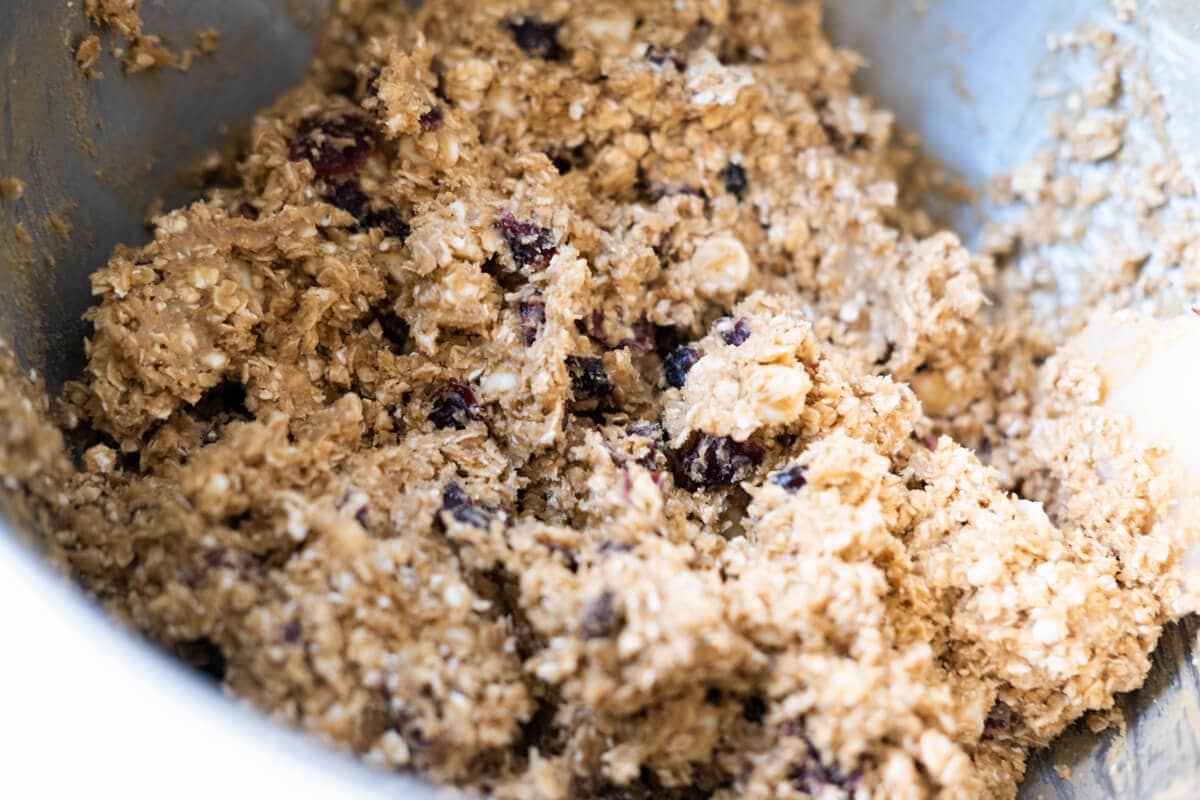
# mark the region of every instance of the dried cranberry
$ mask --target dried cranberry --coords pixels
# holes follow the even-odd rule
[[[545,269],[558,251],[550,231],[530,221],[519,221],[506,209],[500,215],[496,223],[496,227],[509,248],[514,260],[519,267],[531,266],[537,269]]]
[[[582,631],[586,639],[609,638],[619,633],[624,626],[625,620],[623,613],[617,608],[615,595],[611,590],[605,589],[584,608],[581,624]]]
[[[716,331],[726,343],[732,346],[740,346],[751,336],[751,330],[748,321],[744,318],[736,318],[725,317],[718,320],[714,325]]]
[[[361,221],[364,228],[380,228],[386,236],[395,237],[405,241],[411,233],[411,227],[401,216],[394,208],[371,209]]]
[[[289,147],[289,157],[292,161],[309,160],[317,174],[323,177],[334,177],[352,174],[362,167],[372,151],[372,137],[365,119],[357,115],[345,114],[328,120],[308,122]]]
[[[565,56],[565,52],[557,40],[559,24],[544,21],[532,16],[527,16],[517,20],[508,22],[506,26],[510,35],[516,44],[527,54],[533,57],[551,61],[559,61]]]
[[[700,354],[694,347],[684,346],[678,348],[664,359],[662,369],[664,378],[668,385],[675,388],[682,388],[685,384],[687,375],[700,358]]]
[[[646,51],[645,56],[650,63],[657,67],[661,67],[668,63],[674,65],[675,69],[680,72],[684,71],[686,67],[686,63],[678,53],[671,49],[662,47],[656,44],[650,44]]]
[[[302,633],[302,627],[300,622],[296,620],[292,620],[285,625],[282,632],[282,637],[285,642],[289,644],[295,644],[300,640]]]
[[[520,327],[525,345],[529,346],[534,343],[546,318],[545,303],[541,293],[536,292],[521,301],[519,309],[520,321]]]
[[[468,386],[460,383],[449,383],[441,387],[433,401],[433,408],[428,418],[440,429],[463,429],[472,421],[477,419],[478,405],[473,392]]]
[[[326,202],[348,213],[357,220],[361,220],[369,201],[367,196],[357,181],[353,180],[348,180],[328,184],[322,196]]]
[[[442,126],[444,122],[444,109],[439,105],[435,105],[419,116],[419,126],[423,132],[429,132],[439,130]]]
[[[729,437],[700,433],[680,454],[680,468],[685,478],[699,486],[729,485],[746,479],[761,465],[764,455],[762,448],[753,442],[738,442]]]
[[[490,524],[490,515],[484,510],[474,505],[461,487],[456,482],[449,482],[443,490],[442,511],[450,514],[453,519],[460,523],[485,530]]]
[[[608,342],[604,327],[605,318],[603,312],[599,310],[594,310],[584,319],[576,320],[576,329],[594,342],[606,348],[608,347]]]
[[[567,356],[566,362],[573,392],[573,399],[577,407],[597,407],[605,404],[610,399],[614,389],[601,359],[597,357],[579,356]]]
[[[748,187],[748,181],[745,169],[739,164],[730,162],[718,172],[718,177],[723,180],[726,191],[735,196],[740,202],[743,198],[744,194]]]
[[[355,230],[378,228],[383,230],[384,234],[406,240],[412,229],[394,208],[369,208],[369,199],[357,181],[351,179],[329,184],[323,194],[323,200],[352,215],[358,222]]]
[[[794,493],[805,486],[807,482],[805,475],[805,467],[802,465],[796,465],[772,475],[770,479],[771,483],[784,489],[790,493]]]

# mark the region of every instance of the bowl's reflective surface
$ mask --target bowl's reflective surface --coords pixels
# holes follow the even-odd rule
[[[188,198],[172,179],[296,79],[312,51],[302,12],[320,8],[323,0],[200,0],[169,4],[170,14],[148,3],[148,27],[186,43],[194,30],[213,25],[223,34],[217,55],[197,61],[190,74],[145,74],[122,80],[111,58],[100,63],[108,78],[88,83],[75,70],[70,47],[83,33],[77,3],[0,0],[0,176],[17,176],[28,184],[24,199],[0,207],[0,325],[27,363],[43,371],[52,387],[79,370],[84,310],[90,302],[87,277],[118,243],[145,241],[144,215],[156,196],[171,206]],[[267,796],[310,797],[364,793],[414,797],[412,785],[379,787],[374,778],[231,709],[139,644],[117,632],[0,531],[0,621],[15,635],[6,645],[30,656],[0,664],[0,682],[24,687],[29,698],[0,730],[0,746],[18,763],[13,778],[40,776],[44,790],[125,786],[132,797],[163,789],[188,796],[233,790],[237,778],[252,773]],[[830,0],[826,3],[835,40],[861,50],[874,66],[863,73],[863,84],[925,140],[931,152],[972,182],[1001,171],[1027,157],[1045,125],[1048,107],[1034,101],[1035,87],[1056,65],[1043,57],[1046,34],[1110,12],[1106,0],[1019,0],[993,4],[976,0],[932,0],[923,14],[908,0]],[[1129,736],[1071,734],[1032,762],[1024,797],[1200,797],[1200,693],[1189,652],[1195,629],[1190,623],[1169,629],[1156,655],[1156,667],[1145,690],[1119,700],[1130,721]],[[1144,38],[1156,80],[1167,92],[1174,142],[1183,153],[1200,151],[1200,108],[1185,91],[1199,76],[1200,6],[1189,0],[1143,0]],[[46,753],[69,753],[90,747],[87,767],[72,774]],[[56,211],[71,222],[75,235],[60,240],[40,223]],[[35,241],[32,252],[17,241],[13,221],[23,222]],[[152,752],[154,768],[138,768],[128,753]],[[72,740],[47,739],[69,715]],[[1071,766],[1071,784],[1059,780],[1053,765]]]

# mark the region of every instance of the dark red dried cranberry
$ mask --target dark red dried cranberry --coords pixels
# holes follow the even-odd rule
[[[357,181],[353,180],[328,183],[322,196],[326,202],[348,213],[357,220],[361,220],[369,201],[367,196]]]
[[[545,303],[540,292],[535,292],[520,302],[519,312],[520,318],[520,327],[525,345],[529,346],[534,343],[546,318]]]
[[[435,105],[419,117],[419,124],[422,131],[427,132],[435,131],[440,129],[444,122],[444,109],[439,105]]]
[[[624,614],[617,607],[615,594],[611,590],[605,589],[584,608],[581,624],[582,631],[586,639],[609,638],[620,632],[624,626],[625,622]]]
[[[576,407],[588,407],[595,408],[608,403],[614,389],[601,359],[597,357],[581,356],[567,356],[566,362],[573,392],[573,399]]]
[[[758,694],[752,694],[743,701],[742,712],[743,719],[752,724],[760,724],[765,717],[767,709],[766,703],[763,697]]]
[[[406,240],[411,233],[411,227],[394,208],[373,209],[368,212],[362,220],[362,227],[367,228],[380,228],[386,236],[398,238],[402,241]]]
[[[317,174],[323,177],[333,177],[349,175],[361,169],[372,151],[372,136],[366,121],[360,115],[344,114],[335,118],[307,123],[290,145],[289,157],[292,161],[309,160]]]
[[[594,310],[584,319],[576,320],[576,329],[591,340],[605,348],[608,348],[608,342],[604,327],[605,318],[603,312],[599,310]]]
[[[294,644],[298,642],[302,635],[302,626],[300,622],[296,620],[292,620],[285,625],[282,632],[283,641],[289,644]]]
[[[700,353],[696,348],[688,346],[678,347],[663,360],[662,368],[664,379],[668,385],[675,388],[682,388],[685,384],[687,375],[700,358]]]
[[[533,57],[551,61],[559,61],[565,56],[565,52],[557,40],[559,24],[544,21],[532,16],[527,16],[517,20],[508,22],[506,26],[510,35],[516,44],[527,54]]]
[[[794,493],[805,486],[807,482],[805,475],[806,468],[802,465],[796,465],[774,474],[770,478],[771,483],[784,489],[790,493]]]
[[[442,511],[450,514],[453,519],[460,523],[482,529],[488,528],[491,518],[487,511],[474,505],[463,489],[456,482],[449,482],[443,490]]]
[[[518,221],[509,210],[504,210],[497,219],[496,227],[509,248],[514,260],[519,267],[530,266],[540,270],[546,268],[557,252],[557,247],[549,230],[545,229],[530,221]]]
[[[382,229],[385,235],[406,240],[412,231],[410,227],[395,208],[369,208],[369,199],[356,180],[351,179],[328,184],[322,196],[325,201],[350,214],[358,221],[354,231],[376,228]]]
[[[740,346],[750,337],[751,331],[748,320],[744,318],[737,318],[723,317],[714,323],[714,328],[724,341],[731,346]]]
[[[428,419],[441,429],[463,429],[472,421],[477,420],[478,405],[473,392],[468,386],[460,383],[448,383],[440,388],[433,401],[433,407]]]
[[[700,434],[680,452],[680,467],[684,477],[697,486],[710,486],[729,485],[746,479],[761,465],[764,455],[763,448],[752,442],[738,442],[730,437]]]
[[[742,165],[730,162],[718,172],[718,177],[723,180],[726,191],[733,195],[741,202],[748,187],[747,175]]]
[[[686,68],[686,64],[682,57],[675,51],[668,48],[664,48],[656,44],[651,44],[647,49],[645,55],[648,61],[656,67],[661,67],[668,63],[672,64],[679,72],[683,72]]]

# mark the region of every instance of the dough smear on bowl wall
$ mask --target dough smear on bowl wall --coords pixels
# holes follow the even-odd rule
[[[923,159],[886,110],[853,87],[860,58],[829,43],[816,2],[434,2],[339,4],[326,23],[315,61],[298,84],[253,119],[247,142],[194,204],[156,216],[148,245],[118,248],[92,278],[85,367],[52,404],[6,354],[0,396],[0,470],[37,518],[51,556],[117,617],[270,716],[379,767],[498,797],[1015,797],[1029,753],[1144,682],[1163,626],[1195,610],[1195,443],[1174,434],[1188,410],[1169,389],[1200,330],[1200,319],[1100,310],[1086,329],[1031,303],[992,246],[973,251],[932,221],[910,189],[929,178]]]

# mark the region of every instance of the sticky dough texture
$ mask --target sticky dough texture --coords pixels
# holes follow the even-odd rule
[[[301,84],[257,118],[232,184],[157,220],[152,244],[118,251],[94,277],[87,374],[66,393],[83,456],[70,465],[33,389],[9,369],[0,403],[8,438],[1,467],[30,489],[58,558],[125,622],[184,654],[207,653],[227,691],[370,762],[502,797],[1012,797],[1028,751],[1143,681],[1161,625],[1195,606],[1179,570],[1187,529],[1160,511],[1176,480],[1117,410],[1107,408],[1096,354],[1072,350],[1042,366],[1019,317],[986,308],[993,270],[897,198],[912,156],[891,134],[891,116],[849,89],[858,58],[826,42],[815,2],[427,2],[418,10],[347,0],[329,24],[316,62]],[[695,356],[681,386],[670,385],[663,367],[684,346]],[[361,156],[349,119],[362,121],[370,154]]]

